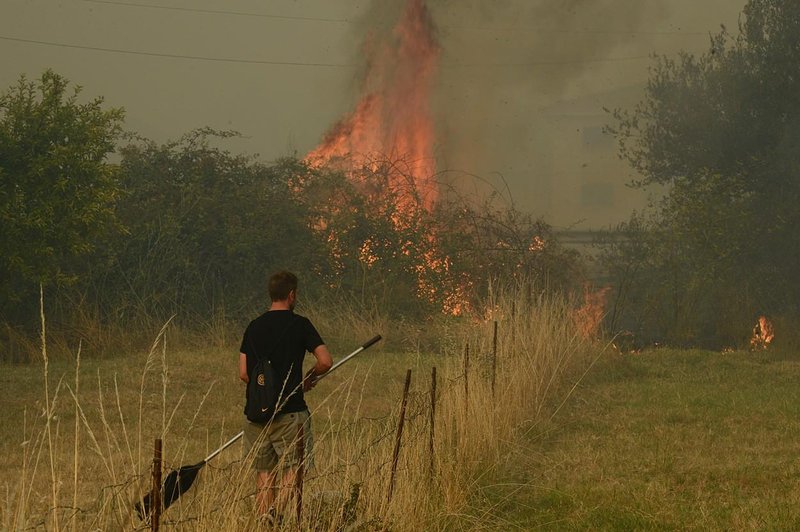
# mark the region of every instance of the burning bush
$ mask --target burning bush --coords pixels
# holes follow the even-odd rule
[[[291,188],[296,203],[326,251],[328,260],[317,273],[327,286],[351,293],[364,300],[379,300],[401,313],[426,309],[459,314],[471,308],[476,299],[486,294],[487,281],[519,277],[536,278],[553,290],[573,286],[583,270],[579,256],[559,246],[546,223],[510,208],[503,208],[493,195],[477,205],[456,194],[443,194],[430,209],[423,207],[424,200],[413,178],[405,176],[403,187],[392,186],[403,163],[383,161],[379,164],[341,171],[341,160],[327,166],[295,162]]]

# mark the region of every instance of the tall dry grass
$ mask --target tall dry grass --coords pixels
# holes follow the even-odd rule
[[[498,517],[492,508],[476,508],[473,498],[482,479],[514,444],[519,431],[529,430],[566,393],[565,378],[579,375],[599,349],[578,337],[572,318],[574,305],[565,299],[533,292],[527,284],[494,291],[482,315],[442,321],[437,328],[441,341],[439,353],[423,354],[411,347],[405,355],[382,351],[356,358],[350,371],[342,370],[325,379],[309,397],[315,428],[315,466],[307,471],[301,528],[320,530],[409,530],[482,527],[481,523]],[[0,525],[4,529],[134,530],[147,528],[134,511],[134,503],[149,490],[153,438],[163,438],[170,468],[196,462],[239,430],[239,413],[216,415],[217,409],[235,409],[228,404],[241,394],[241,388],[227,388],[215,381],[186,381],[193,357],[171,360],[165,324],[144,357],[138,375],[92,376],[97,385],[83,383],[78,349],[73,378],[55,381],[48,371],[44,315],[42,311],[42,337],[44,412],[26,414],[14,477],[6,480],[4,501],[0,505]],[[245,530],[257,528],[254,512],[254,476],[247,459],[240,460],[241,447],[237,445],[203,468],[194,486],[163,514],[162,528],[186,530]],[[314,315],[321,331],[329,327],[363,340],[389,324],[376,312],[324,320],[321,313]],[[392,496],[389,487],[401,399],[404,368],[412,369],[412,382]],[[438,376],[433,454],[430,448],[431,422],[431,369],[435,364]],[[298,527],[292,512],[285,514],[284,528]],[[498,333],[495,365],[493,329],[496,320]],[[466,375],[463,355],[468,344],[470,357]]]

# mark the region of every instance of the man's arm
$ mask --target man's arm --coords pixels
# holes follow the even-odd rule
[[[239,359],[239,378],[245,383],[249,383],[249,377],[247,371],[247,355],[240,352]]]
[[[309,370],[304,378],[303,385],[304,392],[313,388],[315,384],[315,379],[325,373],[332,367],[333,363],[332,358],[325,344],[322,344],[314,349],[313,353],[312,353],[316,360],[315,366]]]

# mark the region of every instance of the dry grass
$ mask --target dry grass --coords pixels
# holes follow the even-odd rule
[[[401,351],[387,351],[379,344],[322,382],[309,396],[315,427],[316,467],[307,473],[302,529],[335,530],[481,528],[481,523],[501,518],[488,509],[477,515],[470,504],[481,483],[512,445],[519,431],[541,417],[547,400],[559,386],[566,372],[589,361],[591,348],[575,336],[568,302],[542,297],[530,299],[528,290],[511,290],[494,296],[489,317],[445,320],[437,328],[442,345],[437,353],[421,352],[417,338],[391,339],[390,346],[404,345]],[[243,387],[236,379],[236,349],[170,350],[168,326],[164,326],[147,352],[108,360],[80,360],[78,349],[73,362],[49,363],[43,341],[42,375],[31,375],[31,368],[9,366],[3,374],[5,428],[0,468],[6,481],[0,511],[2,529],[99,530],[143,528],[133,510],[135,499],[147,492],[154,437],[163,438],[167,466],[195,463],[240,430]],[[237,444],[203,469],[192,489],[165,513],[162,527],[186,530],[245,530],[253,528],[253,475]],[[323,319],[323,313],[311,310],[324,337],[329,330],[361,340],[392,327],[379,314]],[[412,384],[393,493],[389,499],[388,486],[405,370],[412,369]],[[431,367],[438,372],[434,448],[430,451]],[[497,360],[493,363],[493,321],[498,321]],[[465,345],[470,351],[468,374],[464,372]],[[296,528],[288,516],[285,527]]]

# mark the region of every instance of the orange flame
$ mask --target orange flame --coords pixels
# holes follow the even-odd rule
[[[772,322],[762,315],[758,319],[756,324],[754,327],[752,336],[750,342],[751,349],[758,350],[765,350],[774,339],[774,328]]]
[[[369,61],[362,88],[362,95],[353,112],[334,125],[319,146],[307,155],[306,160],[313,165],[321,165],[338,159],[350,165],[349,169],[364,168],[376,170],[386,163],[390,166],[389,184],[396,190],[401,190],[408,186],[410,178],[420,198],[421,207],[431,210],[437,199],[437,191],[433,179],[436,170],[433,149],[435,136],[430,104],[430,93],[437,68],[440,49],[434,35],[434,25],[424,0],[408,0],[402,15],[390,35],[369,39],[366,45]],[[413,208],[414,203],[409,199],[403,209]]]
[[[608,297],[611,287],[606,286],[597,290],[592,290],[589,283],[585,283],[583,289],[583,305],[573,312],[573,320],[581,336],[587,339],[595,338],[599,331],[605,312]]]
[[[430,97],[439,62],[440,48],[435,35],[435,27],[425,0],[406,0],[402,13],[390,34],[373,34],[366,41],[367,68],[362,81],[361,96],[353,111],[336,123],[328,132],[319,146],[307,154],[306,162],[313,166],[332,165],[340,167],[361,190],[378,205],[387,198],[394,204],[392,209],[379,208],[379,214],[387,215],[396,229],[427,231],[424,244],[409,242],[401,246],[401,254],[410,255],[415,244],[421,247],[415,250],[422,257],[414,269],[418,281],[417,296],[424,298],[442,297],[445,312],[461,314],[467,306],[458,303],[469,287],[465,285],[452,290],[443,287],[437,280],[448,275],[449,257],[439,257],[436,234],[417,226],[421,213],[433,211],[438,199],[438,188],[434,179],[436,168],[434,153],[435,129],[430,106]],[[368,267],[380,260],[373,250],[373,243],[368,239],[361,246],[359,259]],[[364,177],[371,174],[385,178],[387,189],[370,185]]]

